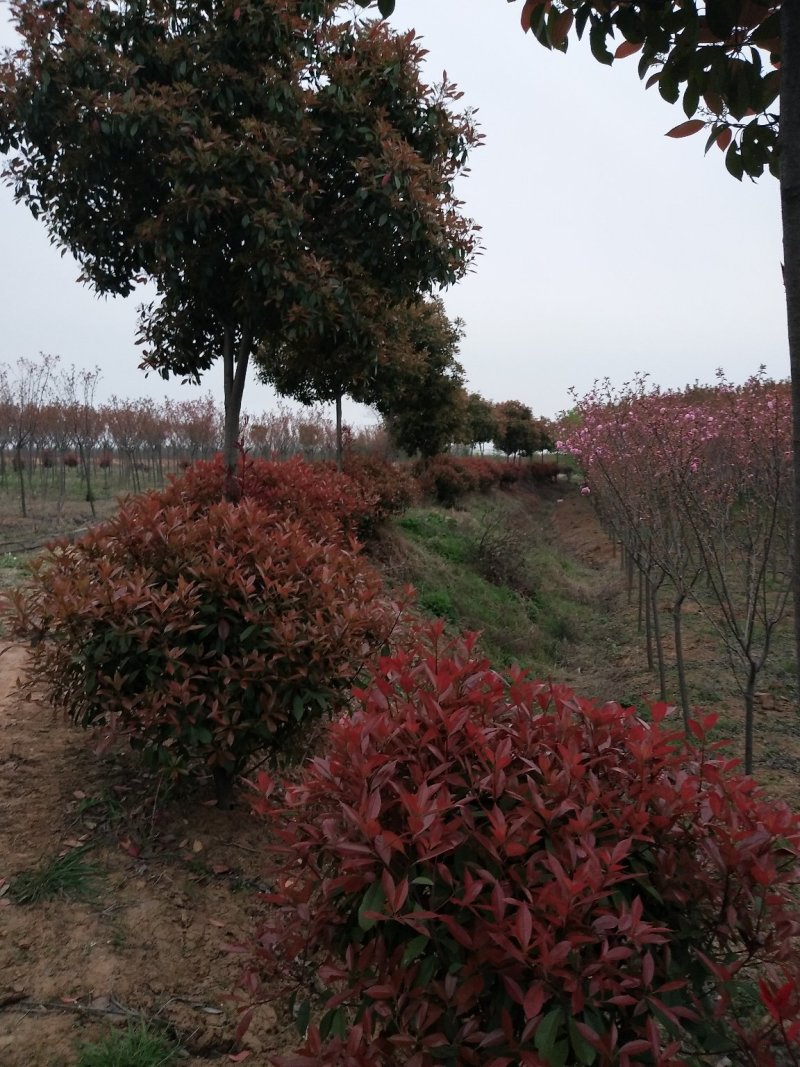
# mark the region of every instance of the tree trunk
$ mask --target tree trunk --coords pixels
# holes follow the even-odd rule
[[[688,689],[686,678],[683,651],[682,626],[682,610],[685,599],[685,594],[677,594],[672,607],[676,662],[680,697],[683,716],[684,727],[688,733],[690,711]]]
[[[78,445],[80,460],[84,472],[86,484],[86,499],[90,506],[93,518],[96,518],[95,499],[91,481],[91,474],[89,462],[89,458],[84,447],[83,442],[79,440]]]
[[[800,701],[800,2],[784,2],[781,7],[780,171],[780,179],[784,258],[784,278],[786,299],[793,413],[794,504],[794,535],[793,580],[797,694]]]
[[[651,601],[653,632],[653,640],[655,647],[658,671],[660,700],[666,701],[666,677],[662,637],[658,604],[658,594],[663,578],[663,574],[657,583],[651,583]]]
[[[754,697],[758,671],[751,662],[744,695],[745,699],[745,740],[744,773],[748,775],[753,774],[754,756]]]
[[[26,497],[24,473],[24,463],[22,455],[22,449],[19,445],[16,450],[17,469],[18,473],[20,491],[21,509],[21,513],[23,517],[27,517]]]
[[[226,470],[224,495],[227,500],[237,501],[241,496],[241,486],[237,476],[240,417],[243,393],[249,361],[249,335],[244,330],[238,345],[238,352],[235,352],[234,332],[231,327],[225,327],[223,350],[224,398],[224,425],[223,454]]]
[[[645,576],[645,605],[644,609],[645,617],[645,631],[646,657],[648,670],[652,672],[654,668],[653,646],[652,635],[652,607],[651,607],[653,596],[649,574]]]
[[[342,425],[342,398],[340,393],[336,398],[335,404],[336,406],[336,462],[337,470],[342,471],[343,467]]]

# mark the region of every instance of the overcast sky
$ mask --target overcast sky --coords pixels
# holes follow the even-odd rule
[[[470,388],[492,400],[519,399],[547,417],[570,406],[569,387],[584,393],[603,376],[619,385],[641,370],[663,387],[680,387],[695,380],[711,381],[718,366],[734,381],[742,381],[764,364],[773,377],[789,376],[781,275],[780,205],[777,181],[768,176],[756,184],[731,178],[716,147],[704,158],[704,134],[678,141],[663,136],[684,114],[638,82],[635,57],[606,68],[593,61],[584,41],[565,54],[547,52],[519,28],[520,0],[398,0],[393,26],[417,29],[429,51],[429,78],[436,81],[444,68],[465,92],[464,103],[477,108],[486,144],[474,154],[470,175],[461,188],[467,211],[481,225],[485,249],[472,274],[444,296],[449,312],[467,323],[461,355]],[[76,282],[78,266],[50,245],[44,228],[0,186],[0,362],[52,352],[68,363],[103,368],[102,396],[195,396],[209,389],[221,398],[221,372],[215,367],[198,389],[143,376],[134,340],[137,300],[100,300]],[[253,381],[245,392],[244,408],[256,412],[275,405],[271,392]],[[0,46],[12,43],[5,0],[0,0]],[[351,406],[350,419],[373,422],[371,413]]]

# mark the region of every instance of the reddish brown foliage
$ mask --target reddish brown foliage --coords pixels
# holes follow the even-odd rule
[[[408,480],[401,475],[393,480],[389,466],[378,461],[354,460],[350,473],[341,472],[329,463],[309,463],[298,456],[281,462],[245,457],[240,462],[237,478],[240,497],[254,502],[267,511],[283,518],[299,522],[315,534],[341,541],[351,535],[364,536],[372,532],[381,520],[406,506],[403,501],[408,490]],[[193,502],[203,507],[222,499],[226,478],[225,465],[220,455],[213,460],[197,462],[163,492],[162,498],[166,503]]]
[[[373,501],[369,515],[362,519],[359,526],[359,536],[367,536],[391,516],[402,513],[412,504],[419,494],[419,486],[409,467],[373,456],[350,454],[345,458],[344,471],[360,488],[364,497]]]
[[[203,509],[181,502],[165,507],[160,494],[147,494],[124,503],[118,515],[73,543],[57,542],[34,567],[32,587],[13,596],[15,634],[32,640],[32,680],[77,723],[124,735],[164,767],[177,771],[204,763],[229,779],[257,749],[286,746],[298,732],[308,734],[309,722],[348,699],[343,693],[370,654],[384,643],[398,615],[382,594],[381,579],[354,550],[313,537],[300,522],[273,515],[253,501],[214,504]]]
[[[651,725],[614,702],[600,706],[561,688],[516,677],[507,682],[474,655],[471,641],[444,646],[440,627],[414,649],[385,660],[355,715],[332,724],[325,749],[279,803],[280,790],[268,775],[259,776],[254,806],[278,825],[285,850],[270,898],[279,915],[259,930],[249,988],[258,997],[258,970],[285,976],[299,958],[313,959],[326,992],[302,1050],[282,1061],[285,1065],[336,1064],[429,1067],[444,1061],[460,1067],[546,1067],[595,1063],[599,1067],[664,1067],[695,1062],[693,1056],[737,1050],[737,1063],[774,1064],[772,1048],[795,1009],[796,943],[800,917],[793,895],[800,853],[799,821],[782,806],[768,803],[713,750],[693,747],[658,724],[667,708],[655,706]],[[748,1034],[730,1004],[755,975],[763,976],[771,1017]],[[694,727],[702,747],[708,722]]]
[[[488,459],[483,457],[459,457],[441,454],[426,464],[417,464],[416,470],[422,490],[446,507],[452,507],[465,495],[472,492],[488,493],[494,487],[506,488],[557,481],[559,470],[558,464],[552,461],[512,462]]]

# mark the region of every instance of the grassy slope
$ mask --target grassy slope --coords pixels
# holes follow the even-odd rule
[[[647,668],[644,635],[640,633],[635,582],[630,599],[620,564],[586,500],[570,485],[535,493],[522,491],[470,498],[457,510],[418,506],[399,519],[383,551],[392,580],[414,584],[421,608],[444,619],[454,628],[482,631],[481,649],[497,665],[521,664],[537,677],[565,683],[582,695],[644,707],[659,696],[657,676]],[[800,805],[800,725],[791,697],[791,625],[785,623],[761,687],[767,709],[758,715],[756,730],[756,777],[770,790]],[[740,755],[743,716],[741,699],[724,655],[707,621],[689,606],[685,620],[685,648],[691,700],[699,710],[720,712],[717,734],[731,739],[732,755]],[[667,699],[677,702],[677,679],[671,647],[670,595],[665,589],[658,600],[667,666]]]

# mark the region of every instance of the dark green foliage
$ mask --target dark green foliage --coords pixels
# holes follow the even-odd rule
[[[670,136],[683,137],[707,130],[706,152],[715,145],[725,152],[725,166],[734,177],[759,177],[767,167],[773,175],[778,173],[778,101],[782,50],[781,0],[709,0],[704,4],[671,0],[655,3],[645,0],[607,3],[596,0],[564,0],[557,7],[548,0],[525,0],[521,13],[522,25],[545,47],[566,51],[573,31],[578,38],[586,36],[594,58],[605,65],[637,55],[639,76],[669,103],[680,103],[686,119],[670,131]]]
[[[424,459],[437,455],[460,436],[466,410],[466,395],[463,388],[464,370],[457,360],[458,346],[463,335],[463,323],[459,320],[450,322],[440,299],[424,301],[410,310],[405,340],[409,350],[407,358],[387,367],[376,380],[374,393],[368,398],[384,416],[385,423],[396,446],[411,456],[418,454]]]
[[[143,277],[154,281],[159,298],[142,312],[140,335],[148,367],[196,379],[220,357],[224,361],[226,462],[233,467],[241,401],[249,360],[258,353],[292,393],[308,385],[320,397],[334,379],[338,395],[364,376],[365,346],[372,366],[385,306],[457,280],[466,270],[475,246],[474,225],[460,214],[452,186],[477,138],[471,116],[454,113],[455,86],[427,87],[420,77],[421,48],[412,35],[397,35],[385,26],[337,18],[337,3],[326,0],[149,0],[122,4],[19,0],[11,6],[23,46],[0,64],[0,150],[11,154],[6,172],[17,198],[44,221],[54,242],[77,257],[86,278],[101,293],[129,294]],[[291,351],[289,362],[273,368],[272,356]],[[355,363],[347,362],[344,341],[354,346]]]

